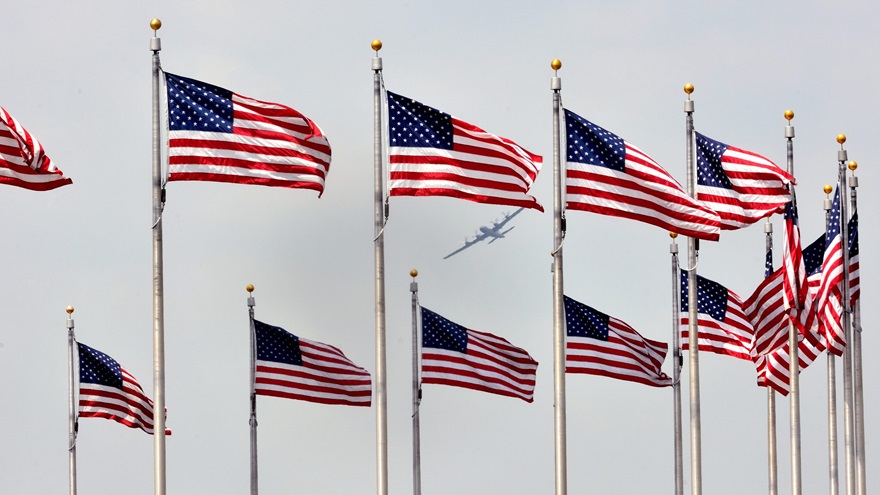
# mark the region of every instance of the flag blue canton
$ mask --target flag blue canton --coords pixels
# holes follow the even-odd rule
[[[564,296],[564,301],[566,321],[567,335],[574,337],[586,337],[604,341],[608,341],[609,327],[609,316],[571,298]]]
[[[406,97],[387,91],[387,96],[389,111],[389,121],[390,143],[392,147],[423,147],[453,150],[453,127],[450,115]]]
[[[621,172],[625,171],[626,150],[624,140],[620,137],[590,122],[584,118],[568,110],[565,110],[565,119],[567,130],[567,161],[605,167]]]
[[[852,258],[859,255],[858,228],[858,216],[856,211],[853,215],[848,223],[849,241],[849,246],[848,250],[849,252],[849,256],[852,260]]]
[[[770,276],[773,272],[773,262],[772,247],[767,250],[765,258],[765,270],[764,277],[766,278]]]
[[[814,275],[821,272],[826,244],[826,235],[822,234],[813,242],[810,245],[803,249],[803,258],[805,270],[807,276]]]
[[[734,189],[722,166],[722,155],[728,150],[728,145],[707,137],[699,133],[695,133],[696,137],[697,153],[697,176],[699,185],[729,189]]]
[[[168,96],[169,120],[169,130],[189,130],[233,133],[233,115],[232,92],[214,85],[188,78],[166,73],[166,80]]]
[[[789,201],[786,205],[784,213],[784,219],[793,219],[794,226],[798,226],[799,224],[797,209],[794,199],[794,193],[793,188],[791,192],[792,196],[792,201]]]
[[[281,328],[263,323],[254,319],[254,327],[256,336],[257,360],[275,362],[293,365],[302,366],[302,355],[299,343],[299,338]]]
[[[830,213],[829,224],[826,228],[825,245],[825,249],[827,250],[837,236],[841,235],[840,206],[840,195],[836,189],[835,192]]]
[[[79,352],[80,374],[80,383],[90,383],[122,389],[123,385],[123,381],[120,364],[109,356],[86,345],[77,342]]]
[[[707,314],[715,320],[721,322],[725,321],[728,303],[728,292],[727,288],[720,284],[711,280],[702,277],[697,275],[697,285],[698,313]],[[689,312],[688,289],[688,272],[684,270],[680,270],[681,286],[681,312]]]
[[[422,308],[422,329],[423,347],[436,348],[466,353],[468,340],[467,331],[464,327],[448,320],[425,308]]]

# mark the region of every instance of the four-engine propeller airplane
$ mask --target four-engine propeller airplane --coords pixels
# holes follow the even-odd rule
[[[446,259],[490,237],[489,244],[503,237],[516,226],[512,226],[506,230],[502,230],[505,225],[515,216],[525,209],[521,207],[512,213],[505,214],[502,220],[498,221],[493,221],[491,227],[487,226],[481,226],[475,234],[474,238],[469,240],[465,238],[463,246],[459,248],[443,258]]]

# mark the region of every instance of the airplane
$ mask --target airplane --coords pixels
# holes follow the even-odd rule
[[[473,239],[469,239],[465,238],[463,246],[459,248],[443,258],[446,259],[466,249],[471,246],[488,238],[491,238],[488,243],[490,244],[498,239],[502,238],[516,226],[512,226],[506,230],[502,230],[506,223],[510,221],[515,216],[525,208],[521,207],[512,213],[506,213],[501,221],[493,221],[491,227],[487,226],[480,226]]]

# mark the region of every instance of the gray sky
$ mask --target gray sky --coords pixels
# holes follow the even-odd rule
[[[246,493],[248,485],[247,283],[255,284],[256,317],[301,336],[339,346],[354,361],[374,373],[372,86],[370,40],[382,39],[386,87],[516,141],[546,159],[532,192],[552,211],[551,59],[561,58],[564,105],[639,146],[684,183],[685,140],[682,85],[695,84],[696,129],[715,139],[785,162],[784,109],[795,110],[795,162],[803,239],[812,242],[824,229],[821,186],[836,179],[837,133],[846,133],[850,158],[859,161],[861,211],[877,211],[878,155],[870,143],[878,134],[876,2],[500,2],[272,2],[182,1],[81,3],[37,0],[4,7],[4,73],[0,103],[38,138],[74,185],[43,194],[6,186],[0,193],[3,265],[0,288],[0,493],[62,493],[67,487],[67,356],[64,307],[73,304],[78,339],[114,357],[152,391],[151,172],[149,19],[162,18],[163,68],[253,97],[288,104],[316,121],[331,140],[333,159],[323,198],[312,192],[215,183],[171,183],[164,217],[166,340],[169,493]],[[418,268],[421,302],[454,322],[503,336],[531,353],[540,363],[534,404],[453,387],[426,386],[421,410],[423,494],[552,493],[554,481],[551,278],[552,216],[527,210],[517,217],[510,238],[441,260],[478,227],[512,209],[441,198],[393,198],[386,234],[389,472],[391,493],[411,491],[409,269]],[[590,375],[567,376],[569,493],[669,493],[673,489],[672,392]],[[345,494],[375,492],[375,410],[260,397],[260,486],[264,493]],[[565,294],[627,322],[649,338],[671,342],[669,237],[658,227],[570,211],[565,249]],[[766,392],[756,387],[752,363],[702,353],[703,487],[714,495],[761,493],[766,489]],[[152,493],[152,437],[110,421],[84,418],[77,446],[81,494]],[[871,216],[863,216],[861,240],[868,466],[877,465],[880,403],[876,336],[877,236]],[[763,229],[754,226],[702,245],[700,273],[747,297],[763,276]],[[825,356],[801,375],[804,493],[822,493],[828,485]],[[788,400],[777,401],[780,493],[789,491]],[[783,224],[775,217],[776,263],[781,263]],[[868,486],[880,486],[877,470],[868,470]]]

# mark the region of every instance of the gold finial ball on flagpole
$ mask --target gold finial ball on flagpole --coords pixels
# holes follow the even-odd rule
[[[786,120],[790,121],[792,120],[794,116],[794,112],[791,110],[789,109],[784,112],[784,116]]]
[[[161,28],[162,24],[161,20],[157,18],[154,18],[150,20],[150,26],[154,31],[158,31]]]
[[[409,273],[411,277],[416,278],[418,275],[418,270],[414,269],[411,269]]]
[[[383,45],[381,41],[382,40],[376,39],[371,42],[371,48],[378,53],[381,49]]]
[[[841,144],[841,145],[845,143],[847,138],[846,137],[844,134],[838,134],[836,139],[839,144]]]
[[[562,66],[562,62],[558,59],[553,59],[550,64],[552,69],[556,71],[560,70]]]
[[[833,189],[831,185],[827,184],[823,186],[823,190],[826,195],[830,194],[831,193]]]
[[[677,238],[678,234],[678,233],[671,231],[669,232],[669,236],[673,239]]]
[[[74,307],[72,306],[67,306],[66,309],[67,314],[71,315],[74,311]]]
[[[247,292],[252,293],[254,290],[254,286],[252,284],[248,284],[246,287]]]
[[[848,165],[848,169],[853,172],[858,168],[858,165],[856,161],[849,161],[847,167]]]
[[[694,85],[690,83],[686,83],[683,88],[685,93],[689,95],[693,93],[695,88],[694,89]]]

